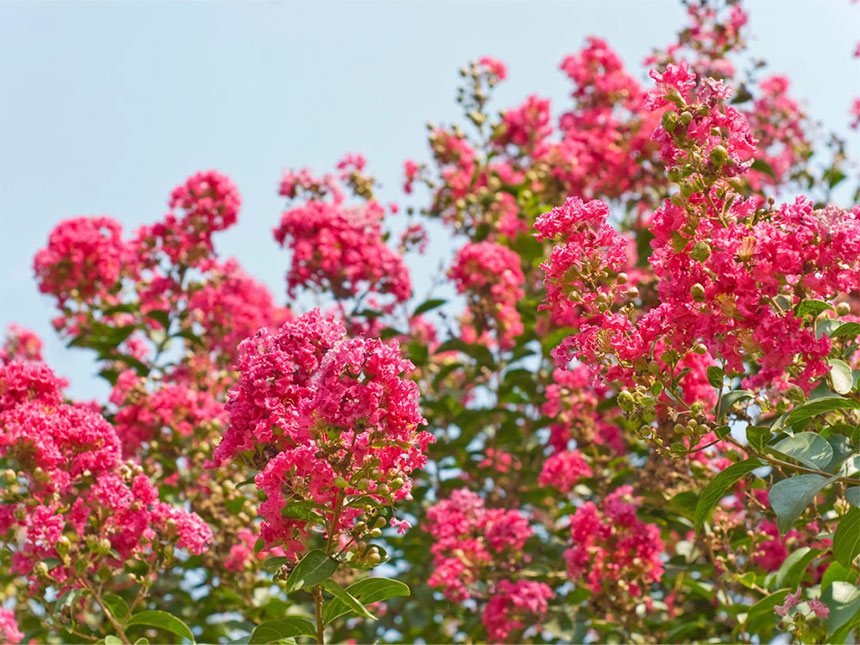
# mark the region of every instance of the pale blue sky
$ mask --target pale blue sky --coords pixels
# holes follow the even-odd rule
[[[569,85],[557,68],[563,56],[578,49],[587,35],[604,36],[635,71],[652,46],[668,44],[684,18],[680,4],[672,0],[649,1],[397,2],[41,2],[0,2],[0,274],[0,327],[15,321],[38,331],[46,340],[48,361],[72,382],[72,395],[91,396],[105,392],[92,381],[93,366],[84,350],[65,350],[49,326],[54,306],[38,293],[31,274],[31,259],[57,221],[75,215],[107,214],[116,217],[128,231],[162,216],[168,191],[197,169],[216,168],[234,177],[244,200],[239,224],[216,239],[220,252],[234,256],[284,302],[284,275],[289,258],[270,238],[283,204],[275,191],[282,169],[307,165],[322,172],[346,152],[362,152],[384,185],[383,199],[404,201],[400,192],[402,160],[427,158],[424,123],[450,121],[460,117],[454,98],[458,67],[475,56],[494,55],[509,63],[509,79],[499,88],[497,108],[513,104],[533,92],[552,98],[554,109],[565,106]],[[850,98],[860,93],[860,63],[850,56],[860,36],[860,6],[845,0],[755,0],[749,3],[754,54],[770,60],[772,72],[789,74],[812,115],[844,130]]]

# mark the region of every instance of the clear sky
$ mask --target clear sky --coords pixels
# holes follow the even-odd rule
[[[587,34],[605,37],[638,75],[645,77],[640,62],[653,46],[668,44],[684,18],[680,3],[670,0],[465,1],[337,2],[241,1],[227,2],[0,2],[0,329],[14,321],[38,331],[46,341],[47,360],[72,382],[71,395],[85,397],[105,392],[92,378],[93,366],[85,350],[65,350],[48,324],[55,310],[32,280],[31,259],[57,221],[76,215],[112,215],[128,230],[163,216],[168,191],[196,170],[215,168],[231,175],[244,197],[239,224],[216,239],[219,252],[235,257],[284,302],[284,276],[289,259],[270,237],[284,203],[276,194],[283,168],[307,166],[323,172],[346,152],[362,152],[383,184],[382,199],[404,202],[400,192],[402,160],[427,158],[425,123],[459,119],[454,97],[458,67],[472,58],[489,54],[508,62],[509,78],[499,89],[496,109],[520,102],[529,92],[551,97],[554,109],[564,107],[570,85],[557,69],[563,55],[578,50]],[[750,0],[752,52],[770,61],[771,72],[788,74],[812,115],[844,131],[851,97],[860,94],[860,62],[850,56],[860,36],[860,5],[844,0]],[[427,263],[415,269],[419,278],[436,268]]]

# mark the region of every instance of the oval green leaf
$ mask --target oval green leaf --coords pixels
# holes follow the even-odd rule
[[[368,605],[377,602],[400,596],[407,596],[411,594],[408,586],[400,581],[377,577],[369,577],[358,581],[349,586],[346,591],[353,597],[364,605]],[[323,616],[326,624],[351,611],[350,607],[341,601],[336,599],[326,605]]]
[[[324,552],[320,550],[313,550],[308,553],[296,566],[287,579],[286,588],[287,593],[300,589],[304,589],[318,585],[328,579],[336,570],[338,566],[338,562],[330,557]]]
[[[720,473],[712,480],[701,494],[698,501],[695,513],[695,526],[698,531],[729,488],[744,475],[764,465],[761,460],[753,458],[731,465]]]
[[[856,508],[851,508],[840,520],[837,526],[833,541],[833,553],[836,560],[845,567],[850,568],[854,560],[860,553],[860,509]]]
[[[249,645],[257,645],[277,642],[283,639],[292,638],[300,636],[307,636],[316,637],[316,630],[314,624],[306,619],[298,617],[287,617],[279,620],[269,621],[263,623],[255,628],[249,640]]]
[[[855,409],[860,408],[860,404],[852,400],[839,396],[826,396],[821,398],[812,399],[793,409],[786,418],[785,424],[793,426],[814,416],[839,409]]]
[[[127,622],[127,626],[141,625],[155,627],[165,630],[183,638],[187,639],[194,643],[194,636],[191,630],[183,621],[169,613],[157,610],[150,610],[141,612],[135,615]]]
[[[827,485],[835,480],[837,476],[827,478],[813,474],[803,474],[778,481],[770,490],[768,495],[770,504],[777,516],[777,522],[780,533],[784,535],[788,532],[817,493]]]
[[[376,621],[376,617],[356,598],[350,593],[335,582],[331,580],[327,580],[322,584],[323,588],[334,596],[336,600],[342,603],[352,611],[358,615]]]
[[[784,439],[774,445],[773,449],[811,468],[822,469],[828,465],[833,457],[833,449],[829,442],[818,434],[810,432],[803,432]]]

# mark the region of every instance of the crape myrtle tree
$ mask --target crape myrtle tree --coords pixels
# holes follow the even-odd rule
[[[349,154],[328,174],[286,171],[278,188],[286,203],[273,237],[285,251],[287,306],[282,306],[234,260],[219,258],[212,239],[237,221],[241,197],[230,179],[215,171],[197,173],[171,192],[165,217],[130,234],[108,217],[79,217],[59,223],[33,261],[38,288],[56,303],[55,329],[68,344],[88,353],[111,388],[107,401],[70,401],[63,379],[41,361],[41,341],[27,329],[12,327],[0,353],[0,517],[2,596],[0,635],[7,642],[639,642],[744,641],[852,642],[860,629],[860,354],[860,208],[845,144],[806,115],[785,78],[771,75],[745,52],[746,13],[737,3],[689,2],[689,23],[670,46],[653,51],[640,70],[628,71],[606,41],[594,37],[560,63],[572,95],[559,114],[538,94],[500,112],[491,102],[493,88],[507,76],[503,62],[484,57],[461,69],[462,125],[429,126],[429,162],[405,161],[404,208],[381,203],[363,157]],[[442,277],[430,290],[413,288],[405,259],[435,243],[423,225],[433,219],[457,240]]]

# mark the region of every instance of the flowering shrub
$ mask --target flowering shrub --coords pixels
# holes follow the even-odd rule
[[[853,171],[844,144],[815,127],[785,77],[745,72],[748,18],[740,3],[686,2],[689,20],[675,41],[651,53],[640,70],[628,70],[607,41],[593,37],[559,64],[571,86],[569,103],[554,114],[549,101],[534,93],[509,108],[493,108],[493,90],[509,76],[504,62],[485,56],[461,69],[464,124],[429,126],[429,160],[404,162],[404,207],[383,204],[364,157],[349,154],[329,173],[287,170],[277,190],[289,203],[272,230],[284,252],[287,306],[217,249],[217,234],[237,223],[242,203],[237,186],[219,171],[199,172],[170,192],[165,216],[128,234],[110,217],[78,217],[59,223],[33,261],[37,287],[57,305],[54,328],[70,346],[88,351],[110,390],[106,400],[79,402],[66,396],[66,381],[43,362],[41,339],[22,327],[11,327],[0,349],[0,525],[2,577],[0,636],[4,641],[121,642],[377,642],[854,642],[860,632],[860,206],[845,191]],[[455,242],[436,281],[412,281],[409,258],[436,244],[440,225]]]

